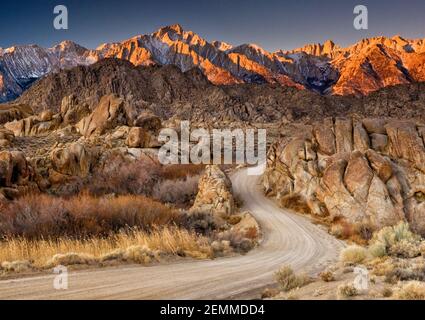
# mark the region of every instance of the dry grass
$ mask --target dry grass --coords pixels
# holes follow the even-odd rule
[[[319,276],[325,282],[331,282],[335,280],[335,274],[330,270],[326,270],[322,272],[321,272]]]
[[[127,160],[120,154],[113,154],[105,162],[105,167],[98,168],[94,171],[92,176],[84,182],[82,189],[94,195],[116,194],[121,195],[127,194],[140,195],[150,195],[156,182],[160,180],[161,170],[161,165],[149,159],[131,161]]]
[[[337,298],[340,300],[353,297],[359,294],[357,290],[352,283],[345,283],[338,286],[337,291]]]
[[[129,255],[133,254],[133,258],[136,254],[137,247],[145,247],[152,251],[157,251],[167,255],[179,255],[188,256],[196,258],[206,258],[211,257],[211,249],[207,239],[181,229],[171,228],[162,228],[149,233],[138,231],[124,232],[105,238],[95,238],[83,240],[79,240],[67,238],[62,238],[53,240],[31,240],[20,238],[16,238],[0,243],[0,261],[33,261],[33,265],[40,268],[54,264],[89,264],[101,261],[112,260],[115,253],[117,261],[121,259],[120,251],[127,253],[127,260],[125,255],[123,260],[135,262],[140,262],[135,259],[128,258]]]
[[[196,197],[198,191],[199,175],[192,175],[194,176],[189,176],[183,179],[171,180],[165,180],[158,183],[154,188],[152,194],[154,198],[164,203],[170,203],[180,205],[187,205],[191,204]]]
[[[173,165],[166,165],[162,167],[160,174],[163,179],[168,180],[179,180],[184,179],[187,177],[194,176],[202,174],[205,168],[205,165],[201,164],[177,164]]]
[[[290,266],[284,266],[278,270],[275,274],[275,277],[281,289],[285,292],[291,291],[292,289],[299,288],[311,282],[311,280],[308,276],[304,275],[296,275]]]
[[[340,261],[347,264],[357,264],[362,262],[366,260],[367,256],[367,249],[357,245],[352,245],[342,250],[341,254],[340,255]]]
[[[425,300],[425,283],[417,281],[410,281],[403,285],[396,293],[395,298],[401,300]]]
[[[8,204],[0,211],[0,234],[7,238],[22,237],[33,239],[64,237],[80,238],[85,237],[102,237],[107,236],[111,233],[134,227],[145,230],[149,230],[154,226],[164,226],[172,224],[178,219],[179,213],[158,202],[143,196],[131,196],[105,197],[99,198],[88,195],[82,195],[69,198],[61,198],[40,194],[26,196]]]
[[[292,195],[287,195],[281,198],[280,200],[280,204],[282,207],[290,209],[296,212],[307,214],[311,214],[311,211],[307,204],[305,200],[301,195],[297,194],[290,194]]]

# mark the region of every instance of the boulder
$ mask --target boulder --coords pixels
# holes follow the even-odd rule
[[[146,111],[140,114],[134,122],[134,126],[143,128],[147,131],[157,134],[161,128],[161,122],[160,118],[150,112]]]
[[[5,148],[10,147],[13,143],[15,137],[12,131],[9,130],[4,128],[0,128],[0,147]]]
[[[24,154],[19,151],[0,151],[0,194],[6,199],[14,199],[20,195],[30,191],[34,192],[38,191],[38,187],[34,180],[35,177],[33,168],[31,166],[27,161]]]
[[[120,98],[113,95],[107,95],[102,97],[98,105],[92,113],[79,121],[76,126],[77,130],[85,137],[89,137],[94,134],[100,135],[104,133],[107,129],[112,129],[120,125],[126,125],[127,121],[124,108],[124,101]]]
[[[354,150],[360,150],[358,151],[364,152],[369,149],[371,145],[369,136],[367,132],[363,126],[362,123],[358,122],[359,123],[356,123],[354,127],[353,134]]]
[[[388,150],[389,155],[393,157],[405,159],[413,163],[416,168],[425,173],[425,150],[423,141],[419,135],[415,125],[413,122],[399,121],[393,121],[386,125],[386,129],[389,141]]]
[[[199,182],[199,190],[193,205],[190,211],[200,211],[209,212],[215,214],[221,214],[230,215],[235,212],[235,205],[232,190],[232,185],[230,180],[224,172],[216,165],[207,165],[205,171]]]
[[[374,174],[372,170],[369,166],[368,162],[361,152],[357,151],[352,153],[345,172],[344,177],[345,186],[346,185],[348,190],[358,202],[366,202],[368,197],[369,189],[372,180],[374,176]]]
[[[386,134],[386,128],[385,130],[386,121],[385,119],[377,118],[367,118],[362,120],[363,125],[366,129],[369,134],[374,134],[372,133],[379,134]]]
[[[335,140],[335,136],[333,130],[333,123],[332,119],[327,118],[323,124],[318,124],[314,126],[314,136],[318,144],[320,150],[323,154],[328,155],[333,155],[336,151]]]
[[[52,131],[58,129],[61,123],[61,119],[59,115],[52,116],[54,115],[47,111],[37,116],[31,116],[17,121],[9,122],[4,125],[7,129],[13,132],[15,136],[23,137],[24,136],[35,136],[47,133]],[[45,119],[51,119],[46,121]]]
[[[352,120],[350,119],[345,119],[337,118],[335,121],[335,129],[336,149],[337,153],[342,153],[351,152],[353,147],[353,131]]]
[[[296,200],[297,207],[303,212],[308,212],[319,217],[329,215],[331,220],[342,219],[349,223],[360,223],[376,229],[396,223],[401,220],[407,220],[417,232],[425,236],[425,225],[423,221],[425,206],[425,149],[423,139],[423,130],[413,122],[371,119],[356,122],[353,128],[352,147],[354,151],[350,150],[350,121],[336,118],[334,131],[331,127],[332,121],[328,119],[323,123],[317,123],[312,126],[305,126],[305,131],[311,130],[314,139],[310,142],[308,133],[301,136],[296,131],[292,138],[285,137],[273,145],[268,151],[267,166],[262,179],[264,189],[267,195],[275,197],[282,205],[292,209],[290,199]]]
[[[52,151],[50,156],[53,169],[58,172],[65,175],[75,176],[82,177],[86,177],[89,173],[91,169],[95,159],[93,153],[87,147],[82,144],[77,142],[78,143],[72,143],[64,147],[56,148]]]
[[[366,151],[367,160],[368,159],[372,167],[382,181],[386,183],[391,177],[393,173],[391,162],[375,151],[370,149]]]
[[[126,141],[127,146],[131,148],[149,148],[150,146],[151,136],[148,131],[142,128],[138,127],[131,127],[129,131]]]
[[[79,122],[83,118],[90,114],[90,109],[87,103],[78,104],[77,99],[74,94],[63,98],[61,102],[60,114],[62,118],[63,125],[69,125],[69,124],[73,125]]]
[[[378,151],[381,152],[385,152],[388,143],[388,139],[387,135],[383,134],[373,133],[369,136],[371,137],[371,145],[373,149]]]
[[[15,120],[19,120],[26,117],[30,116],[33,112],[30,106],[23,104],[2,104],[4,105],[0,105],[0,124],[4,124]]]

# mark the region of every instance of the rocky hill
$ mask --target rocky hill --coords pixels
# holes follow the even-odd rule
[[[381,89],[360,99],[354,96],[325,96],[306,90],[301,90],[276,84],[239,84],[218,86],[211,83],[197,67],[183,73],[177,66],[135,66],[130,62],[119,59],[105,59],[89,66],[81,66],[51,74],[38,81],[17,100],[8,104],[0,105],[0,124],[44,111],[59,112],[65,98],[82,109],[94,110],[103,95],[113,94],[122,98],[125,104],[138,111],[149,110],[164,120],[175,117],[200,122],[225,124],[233,121],[256,122],[283,122],[298,120],[306,122],[329,116],[343,116],[354,114],[363,116],[407,118],[423,119],[425,104],[425,83],[404,84]]]
[[[423,121],[404,121],[382,118],[366,118],[362,119],[342,118],[327,118],[320,122],[304,127],[283,141],[279,141],[269,150],[267,168],[263,181],[264,190],[271,196],[275,197],[285,206],[308,213],[332,223],[347,223],[356,226],[364,232],[378,230],[383,227],[393,225],[400,221],[408,221],[416,233],[425,234],[424,214],[425,210],[425,146],[425,126]]]

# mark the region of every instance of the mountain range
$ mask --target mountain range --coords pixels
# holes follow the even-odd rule
[[[192,31],[185,31],[179,24],[164,27],[151,34],[137,36],[121,42],[103,44],[94,50],[87,49],[71,41],[65,41],[51,48],[43,48],[37,45],[16,46],[0,50],[0,102],[6,102],[17,98],[37,80],[48,74],[78,66],[87,66],[105,58],[116,58],[130,61],[134,66],[174,65],[184,72],[194,68],[199,68],[211,83],[218,85],[228,85],[242,83],[268,83],[315,91],[324,95],[366,95],[383,87],[425,81],[425,39],[413,40],[404,39],[400,36],[363,39],[351,46],[343,48],[329,40],[322,44],[310,44],[300,48],[288,51],[269,52],[254,44],[244,44],[235,46],[219,41],[209,42]]]

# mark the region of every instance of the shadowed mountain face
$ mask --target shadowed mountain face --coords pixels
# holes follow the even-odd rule
[[[360,99],[353,96],[323,95],[307,90],[303,90],[278,84],[251,84],[215,85],[211,83],[199,68],[193,68],[183,73],[178,67],[172,65],[166,66],[135,66],[130,62],[120,59],[107,58],[89,66],[81,66],[48,75],[36,82],[16,100],[8,104],[0,105],[0,124],[26,117],[28,113],[37,114],[44,111],[60,112],[67,100],[72,100],[72,105],[91,110],[98,104],[102,96],[111,94],[122,97],[126,104],[137,111],[150,110],[162,119],[169,119],[174,117],[213,124],[237,121],[262,122],[308,121],[330,116],[344,116],[350,114],[368,116],[425,119],[425,83],[404,84],[380,89]]]
[[[260,84],[269,83],[301,89],[305,88],[324,94],[349,95],[364,95],[390,85],[404,84],[425,80],[425,40],[407,40],[397,36],[390,38],[380,37],[363,40],[347,48],[342,48],[330,41],[323,44],[314,44],[290,51],[269,52],[253,44],[244,44],[236,47],[220,41],[208,42],[192,31],[184,31],[179,24],[162,28],[152,34],[137,36],[119,43],[107,43],[100,46],[95,50],[89,50],[67,40],[52,48],[45,49],[35,45],[14,47],[0,50],[0,102],[12,100],[22,94],[35,80],[52,72],[81,65],[88,65],[105,58],[117,58],[127,60],[136,66],[163,65],[174,65],[184,72],[198,67],[212,84],[225,85],[244,83],[253,83]]]

